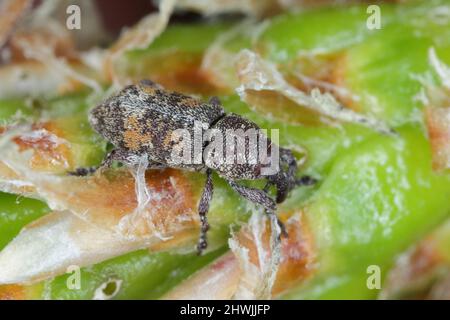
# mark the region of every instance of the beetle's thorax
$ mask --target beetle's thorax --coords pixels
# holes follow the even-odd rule
[[[264,178],[262,169],[270,164],[268,158],[272,144],[268,138],[264,135],[256,124],[236,114],[228,114],[221,118],[211,127],[209,140],[206,145],[204,152],[204,161],[206,166],[214,170],[220,175],[226,179],[235,180],[245,179],[250,180]]]

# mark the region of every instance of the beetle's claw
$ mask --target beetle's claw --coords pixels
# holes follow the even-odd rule
[[[202,238],[200,238],[198,243],[197,246],[197,255],[201,256],[203,253],[203,252],[207,247],[207,243],[206,239]]]

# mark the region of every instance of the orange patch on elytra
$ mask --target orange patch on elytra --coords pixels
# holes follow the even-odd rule
[[[123,134],[124,141],[127,148],[133,151],[139,151],[142,146],[148,145],[151,139],[151,133],[146,133],[144,134],[141,126],[136,116],[130,116],[124,120],[124,124],[125,130]]]

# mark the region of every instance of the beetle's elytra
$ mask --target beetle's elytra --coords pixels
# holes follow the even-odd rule
[[[198,208],[201,222],[201,233],[197,247],[199,254],[207,247],[206,235],[209,228],[206,216],[213,193],[212,172],[216,172],[229,183],[234,190],[247,199],[264,207],[267,213],[275,214],[276,204],[284,201],[290,191],[297,186],[314,184],[315,180],[307,175],[296,179],[297,163],[291,151],[277,146],[261,133],[259,127],[254,123],[236,114],[226,114],[217,98],[211,98],[207,104],[192,97],[166,90],[159,85],[149,80],[142,80],[137,84],[126,87],[122,91],[91,110],[89,120],[92,127],[115,147],[105,158],[101,167],[109,167],[114,160],[129,165],[136,165],[143,155],[148,156],[149,168],[160,168],[171,167],[205,172],[207,176],[205,185]],[[262,163],[257,161],[243,163],[236,160],[237,154],[232,162],[219,162],[203,154],[212,140],[207,139],[201,142],[200,156],[199,161],[177,163],[173,162],[173,155],[179,145],[174,140],[174,133],[181,129],[193,135],[196,122],[203,123],[207,127],[225,135],[232,129],[242,132],[252,129],[258,132],[259,141],[263,142],[267,152],[271,154],[276,147],[279,163],[278,170],[270,175],[262,175]],[[256,179],[266,179],[267,183],[263,190],[246,187],[240,184],[238,180],[254,180]],[[276,200],[272,199],[268,193],[270,185],[276,186]],[[76,170],[75,174],[83,175],[93,171],[81,168]],[[250,158],[249,144],[245,144],[244,154]],[[243,152],[237,149],[232,149],[234,153]]]

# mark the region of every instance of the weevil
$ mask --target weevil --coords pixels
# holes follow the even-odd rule
[[[279,147],[263,134],[259,133],[260,129],[256,124],[237,114],[226,114],[218,97],[213,97],[207,102],[176,92],[166,90],[160,85],[148,80],[143,80],[136,84],[128,86],[118,93],[92,109],[89,114],[89,121],[94,130],[113,145],[114,149],[106,156],[99,168],[109,168],[114,160],[129,166],[136,166],[143,156],[148,157],[148,168],[173,168],[193,170],[206,173],[206,182],[198,206],[198,212],[201,224],[201,231],[197,246],[199,255],[207,246],[207,232],[209,228],[207,216],[213,193],[213,184],[212,175],[213,171],[226,180],[237,193],[248,200],[263,207],[267,213],[275,216],[277,204],[283,202],[291,190],[297,186],[314,184],[316,180],[309,176],[296,177],[297,162],[291,150]],[[211,138],[201,142],[200,161],[186,162],[174,164],[173,158],[174,150],[179,146],[174,139],[174,133],[181,128],[194,135],[195,122],[200,122],[219,133],[226,135],[230,129],[242,132],[251,129],[258,131],[258,136],[262,138],[267,152],[277,151],[279,164],[277,171],[269,175],[263,175],[261,162],[239,162],[235,156],[231,162],[221,162],[205,156],[204,152],[211,142]],[[257,180],[266,178],[266,186],[262,189],[253,188],[242,185],[241,180]],[[80,168],[71,174],[84,175],[95,172],[98,168]],[[271,186],[276,188],[276,198],[274,199],[268,194]],[[283,234],[285,230],[281,221],[277,219]],[[245,155],[249,156],[249,150],[244,150]]]

